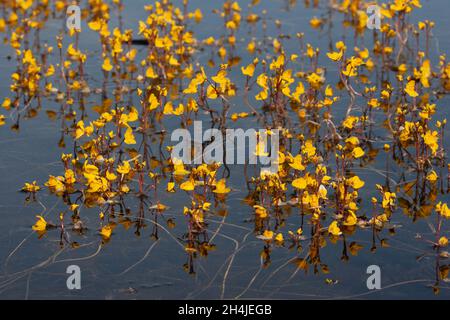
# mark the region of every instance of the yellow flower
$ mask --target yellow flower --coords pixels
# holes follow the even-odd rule
[[[438,132],[436,131],[432,131],[428,130],[425,135],[422,136],[426,145],[432,150],[433,154],[436,154],[438,147],[439,147],[438,142]]]
[[[124,161],[126,162],[123,162],[123,164],[118,166],[117,171],[119,173],[124,175],[128,174],[131,170],[131,167],[128,161]]]
[[[438,244],[439,242],[439,246],[444,247],[446,247],[447,246],[449,242],[448,238],[447,238],[444,236],[443,236],[439,239]]]
[[[2,107],[6,109],[6,110],[10,110],[12,103],[10,98],[5,98],[3,104],[2,102]]]
[[[147,78],[151,78],[153,79],[158,77],[158,76],[153,69],[152,66],[149,66],[146,71],[146,76]]]
[[[431,71],[430,60],[425,60],[422,65],[420,69],[421,75],[420,80],[422,85],[426,88],[427,88],[430,86],[429,79],[431,75]]]
[[[341,59],[343,55],[343,51],[342,50],[338,52],[335,52],[327,53],[327,55],[330,59],[334,61],[338,61],[341,60]]]
[[[242,70],[243,75],[250,77],[253,77],[255,69],[255,65],[252,63],[250,64],[246,67],[241,67],[241,72]]]
[[[275,237],[275,241],[279,242],[283,242],[284,240],[282,233],[278,233]]]
[[[103,63],[102,68],[103,70],[108,72],[112,70],[113,67],[109,58],[105,58]]]
[[[299,179],[295,179],[292,183],[292,186],[298,189],[302,190],[306,188],[307,187],[307,183],[306,179],[302,178],[297,178]]]
[[[442,216],[448,219],[449,217],[450,219],[450,209],[448,207],[447,203],[445,203],[439,202],[436,206],[436,211]]]
[[[353,116],[349,116],[343,121],[342,125],[347,129],[353,129],[355,124],[359,121],[358,117]]]
[[[338,236],[342,233],[339,227],[337,221],[333,221],[330,225],[328,229],[328,232],[334,236]]]
[[[347,226],[351,226],[356,225],[357,221],[357,217],[354,212],[350,211],[346,219],[343,223],[343,225]]]
[[[395,204],[396,194],[394,193],[388,192],[384,192],[383,197],[382,203],[382,207],[386,209]]]
[[[189,174],[189,171],[185,170],[184,165],[182,161],[182,160],[174,158],[172,161],[174,166],[174,170],[173,174],[176,176],[183,176]]]
[[[357,147],[352,150],[352,155],[354,158],[358,158],[362,157],[365,153],[362,148],[358,147]]]
[[[106,174],[106,179],[110,181],[113,181],[117,179],[117,177],[114,173],[107,171]]]
[[[273,239],[274,233],[274,232],[269,230],[265,230],[262,236],[266,239],[269,240]]]
[[[99,31],[101,29],[102,25],[101,21],[99,20],[95,20],[97,21],[92,21],[88,23],[89,28],[94,31]]]
[[[35,231],[45,231],[47,226],[47,222],[46,221],[42,216],[39,215],[35,217],[39,218],[38,219],[34,226],[31,228]]]
[[[358,138],[353,136],[354,137],[350,137],[345,140],[345,142],[355,146],[359,145],[359,140]]]
[[[39,185],[38,186],[36,181],[31,182],[33,183],[25,183],[23,188],[22,189],[23,191],[30,192],[34,193],[40,190],[40,186]]]
[[[60,176],[57,177],[51,176],[50,176],[48,181],[44,184],[53,192],[59,194],[63,193],[66,189],[64,183],[63,184],[64,178]]]
[[[134,144],[136,144],[136,142],[135,138],[133,134],[133,131],[131,127],[128,127],[125,133],[125,136],[124,143],[129,145]]]
[[[314,17],[310,20],[310,24],[312,28],[317,28],[321,26],[322,22],[322,20],[316,17]]]
[[[77,124],[76,126],[75,137],[76,140],[83,136],[85,134],[85,130],[84,123],[81,119]]]
[[[427,175],[426,179],[431,182],[436,182],[438,178],[438,176],[434,170],[433,170]]]
[[[255,209],[255,213],[259,218],[263,219],[267,217],[268,216],[267,211],[264,207],[258,205],[254,205],[253,208]]]
[[[180,189],[184,190],[185,191],[193,191],[195,187],[195,185],[194,181],[190,180],[188,180],[186,181],[180,185]]]
[[[175,188],[175,183],[173,182],[168,182],[166,190],[167,192],[174,193],[175,191],[174,186]]]
[[[230,188],[226,187],[226,179],[221,179],[216,183],[216,187],[214,191],[212,192],[219,194],[225,194],[230,192],[231,190]]]
[[[100,231],[100,235],[105,239],[109,239],[111,237],[112,231],[112,227],[110,225],[106,225],[105,227],[104,225]]]
[[[347,180],[348,184],[354,189],[356,190],[362,188],[365,184],[365,182],[361,180],[358,176],[355,176]]]
[[[404,90],[409,96],[413,97],[417,97],[418,95],[418,94],[415,90],[415,82],[416,81],[412,80],[408,82],[405,89]]]
[[[305,167],[302,163],[302,156],[300,155],[298,155],[294,157],[293,162],[289,163],[289,166],[297,170],[303,171],[304,169],[305,171]]]
[[[316,149],[313,145],[312,141],[308,139],[302,147],[302,151],[305,155],[306,153],[308,157],[311,157],[315,155],[316,153]]]

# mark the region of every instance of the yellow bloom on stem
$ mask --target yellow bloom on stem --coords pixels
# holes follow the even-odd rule
[[[77,124],[76,126],[75,137],[76,140],[83,136],[85,134],[85,130],[84,123],[81,119]]]
[[[432,170],[426,177],[427,180],[431,182],[436,182],[438,178],[438,176],[434,170]]]
[[[111,71],[113,68],[113,67],[109,58],[105,58],[103,63],[102,65],[102,69],[107,72]]]
[[[128,174],[131,170],[131,167],[128,161],[125,161],[123,164],[118,166],[117,171],[119,173],[124,175]]]
[[[275,237],[275,241],[279,242],[283,242],[284,240],[283,235],[282,233],[278,233]]]
[[[180,185],[180,189],[184,190],[185,191],[193,191],[195,187],[195,182],[192,180],[188,180],[184,182]]]
[[[167,192],[174,193],[175,191],[175,183],[173,182],[168,182],[166,190]]]
[[[253,208],[255,209],[255,213],[259,218],[263,219],[267,217],[268,216],[267,211],[264,207],[258,205],[254,205]]]
[[[354,189],[356,190],[362,188],[365,184],[365,182],[361,180],[358,176],[354,176],[354,177],[347,179],[347,183]]]
[[[341,60],[341,59],[343,55],[343,51],[342,50],[338,52],[335,52],[327,53],[327,55],[330,59],[334,61],[338,61]]]
[[[106,225],[105,227],[104,225],[100,231],[100,235],[105,239],[109,239],[111,237],[112,231],[112,227],[110,225]]]
[[[343,225],[347,226],[351,226],[356,225],[357,221],[357,217],[355,213],[351,211],[349,211],[349,213],[346,219],[343,223]]]
[[[438,244],[439,242],[439,246],[444,247],[446,247],[448,245],[449,241],[447,237],[443,236],[439,239]]]
[[[403,90],[411,97],[417,97],[418,95],[418,94],[415,90],[415,82],[414,80],[410,80],[407,84],[405,89]]]
[[[425,135],[422,136],[424,140],[424,143],[431,149],[433,154],[436,154],[438,147],[439,147],[438,142],[438,132],[436,131],[432,131],[428,130],[425,134]]]
[[[97,21],[92,21],[88,23],[89,28],[94,31],[99,31],[101,29],[102,25],[101,21],[99,20],[95,20]]]
[[[152,67],[153,66],[149,66],[146,71],[146,77],[149,78],[154,79],[158,77],[158,75],[157,75]]]
[[[39,185],[38,186],[36,181],[31,182],[33,183],[25,183],[23,188],[21,189],[24,191],[34,193],[40,190],[40,186]]]
[[[362,148],[358,147],[357,147],[352,150],[352,156],[355,158],[359,158],[363,156],[364,156],[365,153]]]
[[[310,20],[310,24],[312,28],[317,28],[321,26],[322,24],[322,20],[316,17],[314,17]]]
[[[219,194],[225,194],[230,192],[231,190],[230,188],[226,187],[226,179],[221,179],[216,183],[216,187],[214,191],[212,192]]]
[[[47,222],[46,221],[42,216],[38,215],[36,216],[38,219],[34,226],[33,224],[32,230],[40,232],[41,231],[45,231],[47,226]]]
[[[338,236],[342,233],[339,227],[337,221],[333,221],[330,225],[328,229],[328,232],[334,236]]]
[[[56,177],[52,176],[50,176],[48,181],[45,184],[51,191],[56,193],[59,194],[63,193],[66,189],[64,183],[64,178],[60,176]]]
[[[301,177],[301,178],[296,179],[292,182],[292,186],[298,189],[302,190],[306,189],[307,185],[307,183],[306,179]]]
[[[136,140],[134,134],[133,136],[133,131],[131,127],[128,127],[125,133],[125,136],[124,143],[129,145],[136,144]]]
[[[243,74],[244,75],[249,77],[253,77],[255,69],[255,65],[256,64],[252,63],[245,67],[241,67],[241,70]]]
[[[293,162],[289,163],[289,166],[297,170],[303,171],[304,169],[305,171],[305,167],[302,163],[302,156],[300,155],[298,155],[294,157]]]
[[[430,60],[425,60],[422,65],[420,69],[421,75],[420,80],[422,85],[426,88],[427,88],[430,86],[429,79],[431,75],[431,71]]]
[[[185,170],[184,165],[182,161],[182,160],[174,158],[172,161],[174,166],[174,170],[173,174],[177,176],[183,176],[189,174],[189,171]]]
[[[436,211],[442,216],[448,219],[450,218],[450,210],[447,204],[448,203],[444,203],[440,202],[436,205]]]
[[[355,125],[358,121],[359,120],[358,117],[352,116],[348,116],[342,123],[342,125],[347,129],[353,129]]]
[[[345,141],[345,142],[355,146],[359,145],[359,139],[356,137],[353,136],[348,138]]]
[[[312,141],[308,139],[302,147],[302,151],[305,155],[306,153],[308,157],[311,157],[315,155],[316,153],[316,149],[313,145]]]
[[[396,194],[391,192],[384,192],[383,194],[382,207],[386,209],[394,205],[395,204]]]
[[[265,230],[262,236],[267,240],[269,240],[273,239],[274,233],[274,232],[269,230]]]

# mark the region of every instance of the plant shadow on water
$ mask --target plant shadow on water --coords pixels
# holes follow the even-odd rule
[[[368,30],[367,1],[281,1],[141,1],[81,0],[81,31],[66,28],[68,1],[23,1],[1,2],[0,31],[5,42],[0,48],[2,63],[0,126],[0,214],[2,219],[0,249],[0,298],[41,299],[216,299],[223,298],[268,299],[405,298],[448,299],[449,173],[446,117],[449,111],[450,65],[444,55],[450,48],[445,1],[387,1],[381,7],[381,30]],[[277,174],[260,174],[260,165],[189,164],[171,156],[171,133],[177,128],[193,129],[194,120],[202,120],[204,129],[215,128],[224,135],[227,128],[281,130]],[[74,264],[81,268],[81,290],[68,290],[66,268]],[[381,290],[367,289],[368,266],[381,267]]]

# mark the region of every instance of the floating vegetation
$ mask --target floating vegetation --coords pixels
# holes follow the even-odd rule
[[[65,204],[59,213],[28,212],[37,219],[32,227],[42,241],[57,240],[61,248],[69,247],[75,250],[84,242],[93,240],[103,248],[111,244],[122,226],[140,236],[150,227],[153,242],[164,236],[184,248],[186,259],[184,269],[191,274],[197,273],[195,261],[221,249],[215,243],[232,215],[239,214],[241,224],[233,227],[251,231],[247,236],[258,243],[260,270],[270,268],[276,250],[288,250],[295,272],[330,274],[329,261],[321,253],[327,245],[342,253],[341,260],[346,261],[360,253],[387,248],[399,229],[425,220],[428,231],[409,235],[427,247],[424,256],[433,257],[435,277],[428,282],[436,294],[448,281],[449,266],[448,261],[450,166],[447,156],[447,120],[450,85],[450,65],[445,54],[436,55],[432,49],[434,22],[430,20],[412,22],[415,12],[428,4],[418,0],[393,0],[380,3],[381,21],[380,30],[367,29],[369,0],[303,1],[305,6],[319,8],[321,16],[310,15],[309,30],[297,30],[288,34],[282,32],[283,21],[267,12],[262,1],[217,1],[212,12],[194,6],[191,1],[156,1],[144,6],[146,18],[132,23],[133,29],[126,29],[124,19],[128,1],[80,0],[82,29],[66,28],[65,23],[55,32],[55,21],[67,21],[66,10],[72,1],[1,1],[0,31],[5,45],[10,47],[9,64],[15,64],[7,94],[3,97],[0,126],[20,132],[24,120],[31,121],[41,113],[58,126],[59,167],[52,167],[47,181],[39,181],[31,174],[22,189],[28,202],[42,202],[42,194],[50,193]],[[269,134],[275,130],[280,132],[276,172],[260,171],[258,165],[232,165],[222,162],[191,164],[171,155],[175,144],[170,138],[175,128],[193,129],[194,121],[202,121],[205,127],[219,130],[225,142],[227,128],[264,128]],[[241,243],[229,236],[237,247],[224,263],[221,297],[225,295],[227,277]],[[329,47],[317,47],[307,41],[306,32],[329,37]],[[196,30],[208,33],[209,23],[204,21],[206,15],[212,15],[216,26],[208,37],[198,37]],[[259,143],[249,154],[270,154],[270,148]],[[326,285],[343,286],[343,280],[325,278]],[[342,34],[336,40],[333,26],[342,22]],[[54,33],[47,42],[41,40],[51,27]],[[285,0],[287,11],[300,4]],[[244,296],[253,283],[253,279],[237,296]],[[96,48],[82,44],[87,36]],[[369,235],[370,241],[358,241],[361,234]]]

